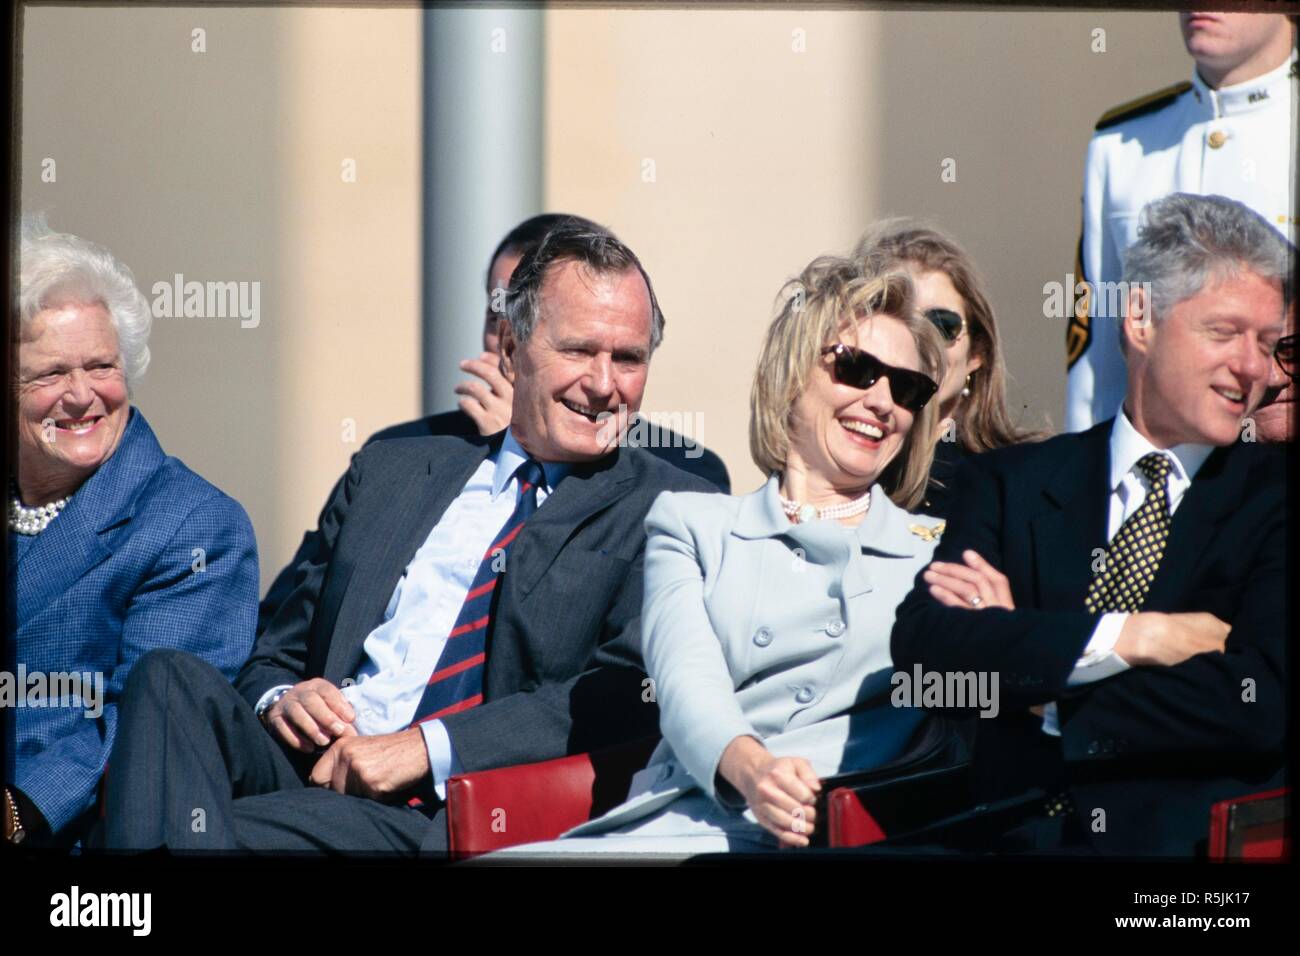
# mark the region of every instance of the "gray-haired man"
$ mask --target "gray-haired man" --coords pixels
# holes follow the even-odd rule
[[[359,453],[323,515],[315,544],[294,575],[293,588],[263,631],[233,688],[198,658],[176,653],[146,655],[137,665],[124,696],[119,742],[109,773],[105,835],[109,849],[413,852],[446,848],[443,788],[450,774],[549,759],[655,733],[658,712],[643,686],[640,629],[645,514],[661,490],[714,490],[711,485],[619,440],[603,415],[638,409],[663,320],[648,277],[630,249],[606,231],[574,224],[558,227],[522,259],[508,299],[501,351],[514,380],[512,425],[490,436],[439,436],[375,442]],[[195,809],[203,809],[204,827],[194,827]]]
[[[976,456],[954,482],[957,497],[937,556],[900,607],[891,642],[896,666],[942,672],[996,672],[1003,706],[996,720],[978,720],[973,799],[985,807],[940,827],[925,839],[968,850],[1078,850],[1114,854],[1193,855],[1206,839],[1212,802],[1278,785],[1282,772],[1287,706],[1285,458],[1280,448],[1240,440],[1242,419],[1258,405],[1269,382],[1290,285],[1291,248],[1263,218],[1232,199],[1175,194],[1147,205],[1138,238],[1127,254],[1128,298],[1121,330],[1129,388],[1119,415],[1088,430]]]

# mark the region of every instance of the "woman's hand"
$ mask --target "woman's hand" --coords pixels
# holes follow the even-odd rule
[[[476,359],[465,359],[460,364],[460,368],[476,377],[455,386],[454,392],[462,397],[458,401],[459,408],[473,419],[480,435],[489,435],[501,430],[510,424],[512,412],[513,384],[499,371],[497,355],[485,351]]]
[[[822,785],[808,760],[802,758],[773,756],[755,737],[743,736],[734,739],[724,751],[718,767],[719,774],[739,791],[761,825],[778,838],[781,847],[803,847],[809,845],[809,837],[815,829],[815,802]]]
[[[927,582],[932,596],[946,606],[980,610],[990,607],[998,607],[1013,610],[1015,606],[1007,578],[976,552],[969,549],[963,552],[963,564],[934,561],[923,573],[923,579]]]

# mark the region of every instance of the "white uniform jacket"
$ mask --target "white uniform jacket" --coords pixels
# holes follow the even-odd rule
[[[1294,175],[1291,138],[1296,100],[1297,70],[1295,57],[1275,70],[1248,82],[1213,90],[1199,77],[1109,111],[1098,123],[1088,151],[1083,196],[1083,225],[1074,281],[1090,283],[1097,290],[1071,320],[1067,334],[1068,371],[1065,430],[1078,432],[1115,415],[1126,390],[1126,368],[1118,343],[1117,321],[1123,310],[1119,287],[1125,250],[1136,239],[1140,211],[1149,202],[1174,192],[1224,196],[1240,201],[1263,216],[1291,241],[1295,240]]]

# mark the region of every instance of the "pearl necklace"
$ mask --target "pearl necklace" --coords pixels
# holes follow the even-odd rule
[[[866,494],[852,501],[833,505],[820,509],[811,504],[804,504],[780,497],[783,512],[792,520],[797,519],[798,523],[805,523],[815,520],[832,518],[839,519],[857,516],[868,511],[870,504],[870,489]]]
[[[25,506],[22,502],[15,483],[11,480],[11,497],[8,520],[9,529],[19,534],[32,536],[40,533],[56,518],[69,501],[67,496],[42,506],[34,507]]]

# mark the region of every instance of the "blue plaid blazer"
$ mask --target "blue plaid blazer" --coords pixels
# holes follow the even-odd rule
[[[173,457],[166,456],[140,411],[133,408],[117,451],[79,489],[56,520],[32,540],[10,533],[8,650],[6,668],[16,681],[19,665],[27,674],[23,705],[0,708],[5,717],[5,778],[31,797],[57,835],[95,807],[97,785],[114,742],[119,698],[133,662],[153,648],[177,648],[197,654],[232,678],[249,653],[254,638],[258,595],[258,567],[254,531],[242,507]],[[97,701],[70,697],[37,707],[32,674],[102,674],[102,697]]]

